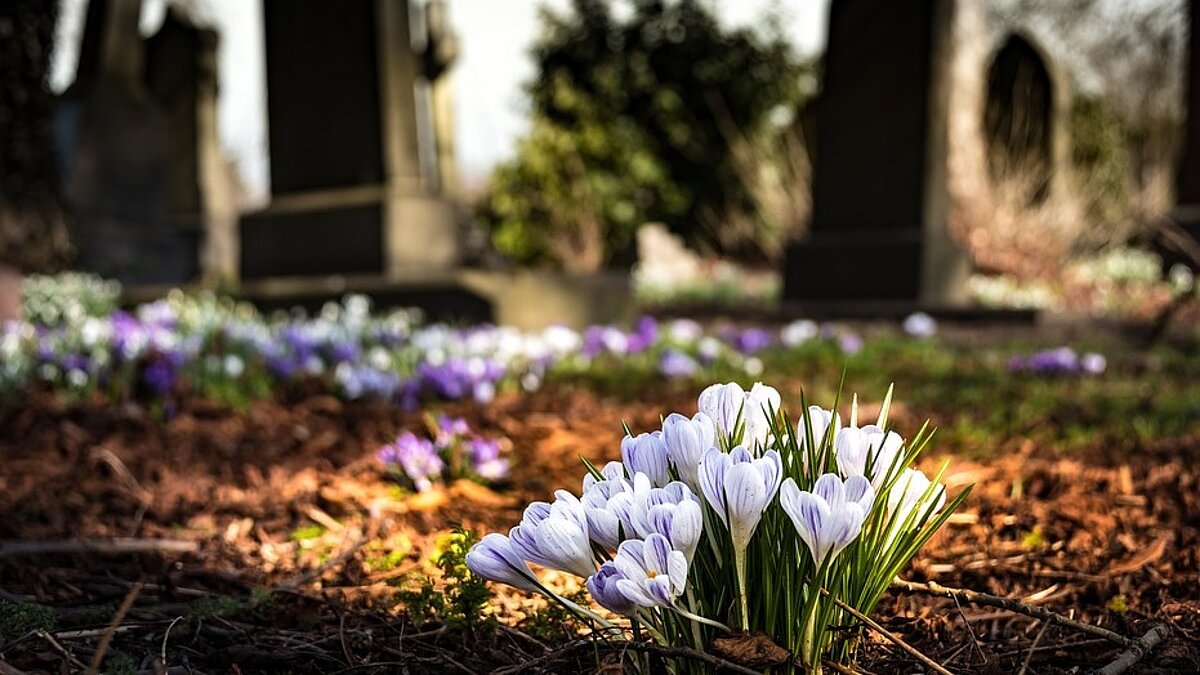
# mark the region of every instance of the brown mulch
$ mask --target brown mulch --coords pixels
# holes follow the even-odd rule
[[[33,602],[52,609],[57,624],[47,634],[6,635],[0,613],[0,662],[26,672],[78,672],[100,652],[110,670],[118,659],[132,672],[484,672],[534,661],[530,672],[589,672],[597,669],[594,652],[580,649],[556,659],[553,636],[530,637],[506,627],[481,633],[412,625],[399,614],[396,581],[425,571],[439,535],[457,524],[479,532],[506,529],[518,519],[524,504],[562,487],[578,491],[581,455],[597,461],[617,458],[622,419],[636,430],[656,425],[661,414],[694,411],[694,391],[668,386],[638,406],[565,384],[529,395],[502,395],[493,405],[447,404],[446,412],[467,417],[478,432],[511,438],[514,473],[510,484],[490,490],[463,483],[427,495],[405,496],[383,477],[373,452],[403,429],[420,429],[422,417],[380,404],[347,404],[329,397],[295,394],[236,412],[191,400],[165,422],[136,405],[65,405],[36,392],[20,407],[0,414],[0,540],[28,542],[122,537],[195,541],[196,552],[6,554],[0,544],[0,600]],[[1003,456],[984,463],[953,459],[947,477],[952,492],[971,482],[978,486],[961,513],[925,549],[906,576],[1022,600],[1134,638],[1163,622],[1171,635],[1131,672],[1200,672],[1200,438],[1165,439],[1121,455],[1098,447],[1066,456],[1017,438]],[[887,597],[877,613],[884,625],[954,672],[1080,673],[1110,662],[1122,648],[1017,614],[908,593]],[[917,662],[874,634],[865,641],[859,666],[872,673],[920,671]],[[505,623],[518,623],[532,612],[516,595],[501,592]],[[911,432],[921,419],[901,409],[897,426]],[[392,550],[409,551],[398,561],[380,562]],[[942,458],[930,455],[922,463],[932,470]],[[163,652],[170,670],[156,665]]]

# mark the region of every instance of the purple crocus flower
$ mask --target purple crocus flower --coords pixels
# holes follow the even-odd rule
[[[855,333],[848,332],[841,334],[838,338],[839,347],[846,355],[854,355],[860,352],[863,347],[863,339]]]
[[[478,437],[470,440],[469,446],[472,462],[478,464],[491,461],[500,457],[501,447],[499,440]]]
[[[418,437],[410,432],[404,432],[391,444],[385,446],[375,453],[378,460],[388,465],[397,465],[412,482],[418,491],[424,492],[432,488],[432,479],[440,477],[445,465],[431,441]]]
[[[734,346],[741,354],[748,356],[752,356],[772,345],[773,339],[773,335],[769,330],[762,328],[750,328],[739,333],[734,340]]]
[[[658,338],[659,331],[657,322],[653,317],[643,316],[636,323],[633,331],[628,337],[626,343],[626,351],[630,354],[635,354],[643,352],[655,344]]]
[[[446,448],[452,445],[458,439],[468,436],[471,430],[466,420],[462,418],[452,418],[442,412],[436,418],[436,428],[435,433],[436,439],[436,443],[439,447]]]
[[[665,349],[662,354],[659,361],[659,372],[664,376],[671,379],[688,378],[693,377],[701,366],[690,356],[676,349]]]

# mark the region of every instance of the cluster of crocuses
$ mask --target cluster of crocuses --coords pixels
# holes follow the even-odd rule
[[[502,441],[475,434],[465,419],[439,415],[428,417],[432,438],[418,436],[410,431],[405,431],[392,443],[385,445],[377,451],[376,457],[388,469],[420,492],[430,490],[438,483],[459,478],[471,478],[493,483],[505,480],[509,471],[509,460],[502,455]]]
[[[1094,376],[1103,374],[1107,368],[1107,359],[1101,354],[1093,352],[1078,353],[1070,347],[1061,347],[1039,351],[1026,355],[1016,355],[1010,358],[1007,365],[1009,372],[1039,375],[1090,375]]]
[[[697,415],[670,414],[658,430],[624,437],[620,460],[598,469],[589,464],[580,495],[559,489],[551,502],[532,502],[508,535],[489,533],[471,550],[466,562],[474,573],[527,591],[546,594],[607,631],[649,635],[662,644],[706,649],[713,638],[727,632],[764,633],[811,670],[819,670],[822,659],[852,660],[858,632],[850,629],[856,622],[837,602],[869,615],[893,579],[966,497],[967,490],[948,502],[940,471],[932,479],[911,464],[930,438],[924,427],[908,442],[887,427],[890,390],[875,423],[859,425],[856,401],[845,424],[838,412],[805,405],[799,420],[790,420],[775,389],[758,383],[748,391],[734,383],[709,386],[699,397]],[[628,621],[602,615],[557,596],[540,581],[530,564],[583,577],[595,603]]]

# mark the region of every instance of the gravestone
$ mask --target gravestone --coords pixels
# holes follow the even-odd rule
[[[422,148],[417,93],[424,72],[439,75],[450,63],[415,48],[411,9],[405,0],[345,2],[340,0],[263,0],[272,201],[264,210],[243,217],[241,224],[241,276],[246,279],[318,275],[390,275],[420,269],[452,267],[458,260],[458,228],[451,203],[443,197],[436,166],[437,148]],[[441,21],[422,41],[433,48],[448,37],[435,32],[445,24]],[[422,154],[435,159],[432,169]],[[449,135],[444,128],[432,137]]]
[[[949,200],[947,192],[947,129],[955,3],[950,0],[841,0],[831,4],[822,93],[817,103],[813,187],[813,217],[810,240],[789,247],[784,272],[784,300],[811,306],[851,302],[902,305],[948,306],[966,302],[967,257],[951,242],[947,227]]]
[[[66,200],[71,210],[78,267],[134,285],[176,283],[194,280],[208,267],[229,266],[229,257],[202,265],[201,250],[217,234],[211,221],[213,192],[218,190],[204,159],[218,154],[215,125],[216,87],[216,33],[193,24],[172,8],[159,31],[146,41],[139,36],[141,0],[89,0],[75,81],[62,97],[56,117],[56,141],[63,164]]]
[[[1186,77],[1185,119],[1183,133],[1183,152],[1176,179],[1176,207],[1173,213],[1173,218],[1191,238],[1194,245],[1200,243],[1200,0],[1189,0],[1188,7],[1190,30]],[[1169,251],[1166,263],[1185,262],[1194,265],[1189,257]]]

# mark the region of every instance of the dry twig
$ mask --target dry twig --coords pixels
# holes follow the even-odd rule
[[[1135,641],[1111,630],[1077,621],[1052,611],[1031,605],[1009,598],[1005,598],[969,590],[946,587],[935,582],[921,583],[897,580],[891,586],[906,591],[956,599],[979,605],[995,607],[1037,618],[1049,624],[1056,624],[1105,639],[1111,642],[1130,648]]]
[[[876,622],[849,605],[829,593],[826,589],[822,588],[821,593],[833,600],[836,605],[893,643],[931,669],[942,675],[953,675],[950,671],[906,642],[899,636],[884,628]]]
[[[124,618],[141,592],[143,584],[137,583],[128,592],[107,626],[103,632],[99,643],[88,668],[88,674],[98,674],[100,667],[111,643],[113,637]]]
[[[40,541],[0,541],[0,558],[21,555],[50,554],[76,554],[80,553],[113,554],[154,552],[191,553],[199,550],[199,545],[197,541],[174,539],[149,539],[116,538],[112,539]]]
[[[1125,672],[1141,660],[1170,634],[1170,629],[1164,624],[1157,624],[1136,640],[1113,661],[1096,671],[1096,675],[1119,675]]]

